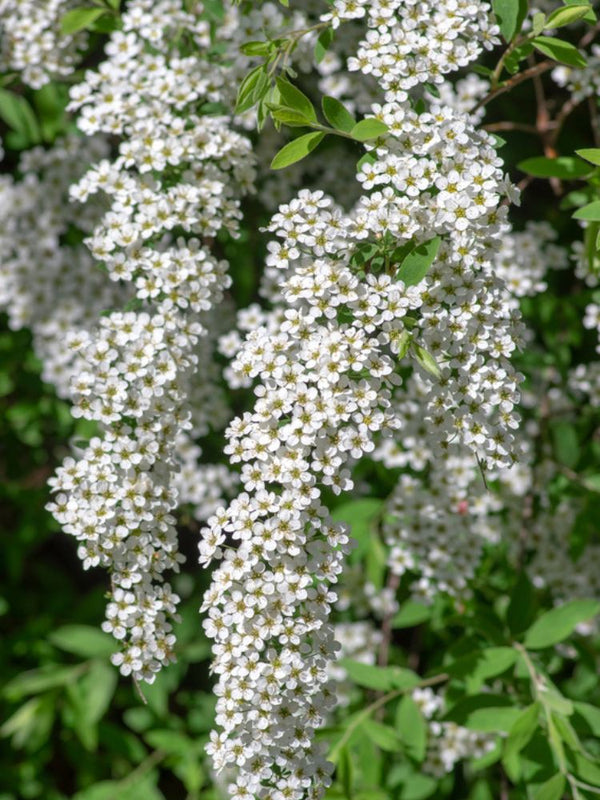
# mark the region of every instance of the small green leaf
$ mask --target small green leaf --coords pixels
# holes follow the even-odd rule
[[[240,85],[238,92],[235,110],[236,113],[243,113],[251,108],[265,95],[269,88],[269,83],[266,71],[264,65],[260,65],[249,72],[245,77]]]
[[[552,609],[536,620],[526,633],[524,641],[525,647],[529,649],[542,649],[553,645],[567,638],[571,635],[579,623],[586,621],[600,613],[600,602],[593,600],[575,600]]]
[[[454,705],[445,715],[446,719],[473,730],[486,731],[501,731],[508,732],[512,727],[521,713],[520,709],[512,705],[512,701],[506,696],[489,693],[482,693],[464,698]]]
[[[534,800],[560,800],[563,796],[566,782],[564,776],[560,773],[558,773],[540,786],[533,796]]]
[[[359,686],[380,691],[389,691],[395,689],[411,688],[419,684],[420,680],[419,676],[411,670],[399,667],[383,667],[366,664],[351,659],[343,658],[338,662],[346,671],[350,679]]]
[[[591,168],[574,157],[569,157],[568,156],[555,158],[537,157],[530,158],[520,162],[517,166],[522,171],[535,177],[555,177],[563,179],[574,179],[582,177],[590,173]]]
[[[583,54],[573,45],[568,42],[553,37],[539,36],[532,40],[533,46],[540,52],[552,59],[558,62],[566,64],[573,67],[586,67],[587,61]]]
[[[109,635],[91,626],[73,624],[61,627],[52,632],[48,637],[51,643],[62,650],[84,658],[109,657],[115,648],[115,642]]]
[[[391,627],[394,629],[414,627],[430,619],[432,612],[431,607],[422,604],[408,599],[401,607],[397,614],[392,618]]]
[[[424,348],[417,344],[413,343],[412,348],[416,360],[423,369],[437,378],[441,377],[441,372],[440,368],[432,354],[430,353]]]
[[[276,155],[271,163],[271,169],[277,170],[286,167],[303,159],[313,151],[319,144],[325,136],[325,132],[313,132],[301,136],[285,145]]]
[[[520,752],[529,742],[539,726],[539,718],[541,706],[537,701],[522,711],[516,719],[510,729],[504,745],[504,757],[509,758]]]
[[[310,127],[312,124],[310,120],[298,111],[282,106],[276,106],[268,104],[268,108],[273,119],[290,127]]]
[[[546,21],[546,29],[552,29],[559,28],[570,24],[587,16],[592,7],[588,4],[577,4],[558,8],[549,15]]]
[[[70,10],[61,18],[61,29],[62,33],[69,35],[76,33],[87,28],[107,12],[103,9],[97,7],[93,8],[89,7],[77,8]]]
[[[587,161],[597,166],[600,166],[600,148],[584,148],[586,149],[575,150],[576,154]]]
[[[325,28],[320,34],[317,40],[314,52],[315,60],[317,64],[321,63],[330,47],[334,37],[334,30],[331,28]]]
[[[518,577],[515,585],[512,591],[508,607],[506,613],[506,620],[512,635],[522,633],[531,624],[533,615],[535,610],[535,596],[532,584],[529,580],[525,571],[522,571]]]
[[[580,459],[581,453],[577,431],[571,423],[564,421],[560,421],[553,425],[551,431],[555,457],[557,461],[571,468],[575,467]]]
[[[441,243],[441,239],[438,235],[426,241],[413,248],[404,259],[396,274],[396,279],[401,281],[407,286],[417,285],[425,276],[436,257]]]
[[[600,221],[600,201],[594,201],[580,208],[573,214],[573,218],[582,220],[595,221],[595,222]]]
[[[276,78],[276,84],[280,94],[281,104],[299,113],[312,122],[317,122],[317,116],[313,105],[306,95],[288,81],[282,78]]]
[[[333,97],[327,96],[322,97],[322,107],[324,115],[327,120],[334,128],[348,133],[353,130],[357,123],[355,119],[340,101]]]
[[[23,136],[26,141],[25,146],[29,146],[39,143],[42,139],[41,130],[35,115],[31,107],[25,98],[14,93],[4,89],[0,89],[0,118],[12,129]]]
[[[402,740],[407,754],[416,761],[420,763],[424,760],[426,752],[427,740],[427,726],[419,707],[409,695],[405,695],[398,705],[395,720],[395,727]]]
[[[258,56],[263,57],[268,56],[273,46],[270,42],[258,41],[251,41],[245,43],[240,47],[240,51],[244,54],[250,56]]]
[[[24,696],[31,694],[38,694],[49,689],[67,686],[80,672],[80,666],[67,667],[58,665],[50,665],[37,669],[24,672],[14,678],[5,685],[1,693],[9,700],[17,700]]]
[[[388,132],[388,126],[380,120],[372,118],[364,119],[357,123],[349,132],[352,137],[358,141],[362,142],[377,138]]]
[[[452,676],[465,679],[468,692],[474,692],[480,689],[485,680],[501,674],[514,665],[518,657],[517,651],[511,647],[491,647],[465,656],[445,666],[446,671]]]
[[[492,5],[502,34],[506,41],[509,43],[520,30],[527,13],[528,7],[527,0],[493,0]]]
[[[394,729],[368,718],[362,723],[361,728],[374,743],[381,749],[388,752],[399,752],[402,748],[402,741]]]

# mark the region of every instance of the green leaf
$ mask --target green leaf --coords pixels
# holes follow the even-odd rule
[[[312,124],[310,120],[298,111],[283,106],[267,104],[269,110],[273,119],[290,127],[310,127]]]
[[[594,201],[580,208],[573,214],[573,218],[576,219],[592,221],[600,221],[600,201]]]
[[[548,17],[546,21],[546,29],[552,29],[559,28],[570,24],[587,16],[592,7],[587,4],[576,4],[559,8],[552,12]]]
[[[521,712],[514,722],[505,741],[504,746],[503,759],[508,760],[515,756],[529,743],[539,726],[539,717],[541,709],[540,703],[535,702]]]
[[[348,133],[353,130],[357,123],[355,119],[340,101],[333,97],[325,95],[322,99],[322,108],[325,117],[332,127],[338,130],[343,131]]]
[[[421,367],[426,371],[438,378],[441,376],[441,371],[434,357],[424,348],[419,345],[413,344],[413,350],[415,358]]]
[[[524,160],[517,164],[518,169],[535,177],[555,177],[563,179],[573,179],[580,178],[590,173],[590,167],[573,157],[564,156],[555,158],[535,157]]]
[[[558,62],[566,64],[573,67],[586,67],[587,61],[583,54],[573,45],[568,42],[553,37],[543,36],[539,36],[532,40],[533,46],[541,53]]]
[[[336,507],[332,512],[332,520],[345,522],[351,525],[351,535],[359,545],[351,552],[350,561],[355,562],[368,553],[374,539],[374,526],[381,513],[384,503],[383,499],[375,498],[362,498],[343,503]]]
[[[587,161],[597,166],[600,166],[600,148],[583,148],[585,149],[575,150],[576,154]]]
[[[400,609],[391,621],[391,627],[394,629],[414,627],[430,619],[432,612],[431,607],[411,600],[409,600],[402,604]]]
[[[316,112],[312,103],[306,95],[288,81],[282,78],[276,78],[276,84],[280,94],[281,104],[299,113],[312,122],[317,122],[317,117]]]
[[[84,658],[109,657],[115,648],[115,643],[111,636],[91,626],[73,624],[61,627],[52,632],[48,637],[51,643],[62,650]]]
[[[284,168],[303,159],[313,151],[319,144],[325,136],[325,132],[313,132],[301,136],[288,143],[276,154],[271,163],[271,169],[275,170]]]
[[[367,119],[363,119],[354,126],[349,133],[355,139],[362,142],[377,138],[388,132],[388,126],[380,120],[372,118]]]
[[[529,649],[542,649],[553,645],[567,638],[572,634],[578,624],[590,619],[600,613],[600,602],[593,600],[574,600],[547,612],[537,619],[527,631],[524,640],[525,647]]]
[[[87,721],[95,724],[102,718],[109,706],[117,685],[118,673],[115,668],[102,662],[94,662],[87,673],[83,676],[79,683],[85,702],[85,712]]]
[[[560,800],[563,796],[566,782],[564,776],[560,773],[558,773],[540,786],[533,796],[534,800]]]
[[[71,35],[87,28],[106,13],[106,9],[87,7],[73,9],[65,14],[61,20],[61,30],[63,34]]]
[[[250,41],[245,43],[240,47],[240,51],[244,54],[250,56],[259,56],[261,57],[268,56],[273,47],[272,43],[263,41]]]
[[[403,281],[406,286],[410,286],[418,284],[425,276],[436,257],[441,243],[441,236],[436,236],[416,246],[405,257],[396,274],[396,279]]]
[[[509,43],[520,30],[527,13],[528,7],[527,0],[493,0],[492,5],[502,34],[506,41]]]
[[[35,115],[31,107],[25,98],[14,93],[4,89],[0,89],[0,118],[12,129],[23,136],[26,141],[25,146],[29,146],[39,143],[42,139],[41,130]]]
[[[245,77],[240,85],[238,92],[235,110],[236,113],[242,113],[253,107],[267,92],[269,88],[269,83],[266,71],[264,65],[260,65],[249,72]]]
[[[395,727],[402,740],[406,751],[410,757],[420,763],[424,760],[426,754],[427,738],[427,726],[419,707],[409,695],[405,695],[398,705],[395,718]]]
[[[517,651],[511,647],[492,647],[470,654],[444,667],[451,676],[465,679],[468,693],[478,691],[486,680],[502,673],[514,665],[518,657]]]
[[[512,635],[522,633],[531,623],[535,608],[535,596],[533,587],[525,571],[522,571],[518,577],[512,592],[506,614],[506,620]]]
[[[366,718],[360,727],[374,743],[381,749],[388,752],[399,752],[402,748],[402,741],[394,729],[389,726],[384,725],[369,718]]]
[[[573,469],[578,462],[581,454],[577,432],[573,425],[566,421],[555,423],[552,427],[551,431],[554,448],[554,453],[557,461]]]
[[[321,63],[330,47],[334,37],[334,30],[331,28],[325,28],[320,34],[315,45],[314,56],[317,64]]]
[[[420,677],[411,670],[399,667],[383,667],[366,664],[343,657],[338,663],[346,670],[350,679],[359,686],[380,691],[388,691],[396,689],[412,688],[420,683]]]
[[[464,698],[455,704],[445,715],[446,719],[473,730],[494,732],[499,731],[509,732],[521,712],[521,710],[512,705],[512,701],[506,696],[489,693],[482,693]]]
[[[590,734],[596,737],[600,738],[600,708],[585,702],[574,702],[574,715],[572,718],[573,725],[583,734]]]
[[[17,700],[27,695],[40,693],[49,689],[66,686],[81,672],[80,666],[66,667],[58,665],[50,665],[22,673],[10,681],[5,685],[2,693],[8,700]]]

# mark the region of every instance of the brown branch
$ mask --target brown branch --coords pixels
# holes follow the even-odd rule
[[[482,107],[486,105],[498,96],[510,90],[521,83],[537,75],[540,75],[556,66],[556,62],[552,60],[548,59],[537,64],[521,73],[519,73],[507,81],[501,86],[491,91],[475,105],[471,112],[474,113]]]
[[[489,132],[510,131],[520,131],[537,135],[538,131],[535,125],[528,124],[509,121],[501,121],[484,125],[483,129]]]

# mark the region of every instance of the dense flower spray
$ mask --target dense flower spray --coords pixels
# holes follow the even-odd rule
[[[51,509],[66,531],[77,537],[85,567],[103,565],[111,571],[112,589],[105,626],[124,646],[113,658],[123,673],[152,682],[157,669],[172,658],[174,638],[170,622],[179,600],[163,577],[166,570],[177,570],[180,563],[173,512],[179,501],[193,499],[205,516],[231,481],[223,467],[196,472],[195,480],[209,483],[211,488],[192,487],[178,479],[180,452],[189,467],[199,450],[185,436],[204,434],[218,401],[205,384],[193,414],[188,403],[195,386],[211,379],[209,351],[201,344],[210,328],[217,329],[211,315],[230,283],[226,262],[213,256],[209,243],[221,229],[236,231],[240,195],[252,186],[253,170],[249,141],[228,128],[226,117],[199,116],[194,110],[202,103],[225,100],[226,72],[200,56],[210,44],[210,24],[185,10],[181,2],[135,0],[122,16],[122,31],[114,32],[106,48],[108,59],[71,90],[71,109],[81,109],[78,125],[88,136],[101,132],[121,138],[116,159],[99,161],[72,189],[72,197],[82,202],[101,191],[111,205],[86,242],[93,256],[105,266],[111,281],[131,283],[130,310],[112,310],[91,332],[73,332],[67,339],[84,366],[73,380],[74,414],[99,423],[99,431],[77,459],[67,458],[52,483],[57,494]],[[192,55],[182,55],[172,41],[177,32],[185,31],[193,44]]]
[[[268,229],[276,238],[269,246],[266,292],[279,303],[274,311],[255,315],[255,324],[233,361],[230,376],[235,385],[248,385],[259,378],[254,409],[232,422],[227,431],[229,460],[241,464],[242,494],[211,518],[200,547],[202,564],[222,558],[204,602],[206,632],[214,641],[218,726],[209,748],[217,767],[237,766],[238,778],[229,788],[233,798],[320,797],[332,771],[313,735],[332,703],[327,668],[337,649],[328,615],[337,596],[328,586],[336,582],[349,546],[347,527],[332,522],[322,498],[324,488],[337,493],[353,488],[351,464],[373,451],[382,437],[400,434],[406,420],[395,394],[404,381],[402,359],[408,355],[421,387],[421,416],[428,424],[433,452],[444,455],[453,440],[461,441],[488,470],[509,466],[519,457],[514,437],[518,377],[508,361],[521,335],[517,309],[505,302],[505,287],[490,263],[507,229],[505,196],[513,196],[490,137],[475,130],[468,116],[437,103],[419,113],[413,109],[406,90],[429,76],[430,62],[419,71],[405,69],[413,38],[402,48],[404,3],[396,3],[367,37],[376,52],[366,58],[361,48],[354,67],[375,75],[384,91],[384,102],[371,110],[389,129],[371,149],[357,176],[364,193],[348,215],[320,191],[303,191],[274,215]],[[465,5],[469,45],[456,35],[440,60],[433,51],[434,77],[466,62],[495,37],[487,4],[479,4],[477,17]],[[424,280],[412,281],[396,274],[399,248],[430,242],[436,235],[437,258]],[[365,16],[364,5],[337,3],[333,19]],[[235,337],[227,337],[224,350],[236,351]],[[369,21],[380,12],[369,3]]]

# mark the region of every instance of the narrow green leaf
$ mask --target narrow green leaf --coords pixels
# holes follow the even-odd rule
[[[413,344],[413,351],[416,360],[423,369],[438,378],[441,376],[441,371],[433,355],[424,348],[417,344]]]
[[[512,591],[506,614],[506,620],[512,635],[522,633],[531,624],[533,615],[535,612],[535,596],[533,587],[525,571],[522,571],[518,577],[515,585]]]
[[[408,599],[401,607],[397,614],[392,618],[391,627],[395,629],[413,627],[426,621],[431,617],[432,611],[431,607],[422,604]]]
[[[357,123],[355,119],[340,101],[333,97],[327,96],[322,97],[322,108],[325,117],[330,124],[334,128],[348,133],[353,130]]]
[[[334,30],[331,28],[325,28],[320,34],[317,40],[314,52],[315,60],[317,64],[321,63],[330,47],[334,37]]]
[[[52,632],[48,637],[51,643],[62,650],[84,658],[109,657],[115,648],[115,643],[111,636],[91,626],[73,624],[61,627]]]
[[[416,246],[405,257],[396,274],[396,279],[401,281],[407,286],[417,285],[425,276],[436,257],[441,243],[441,236],[436,236]]]
[[[486,731],[501,731],[508,732],[512,727],[521,713],[520,709],[512,705],[512,701],[505,695],[500,695],[489,693],[481,693],[481,694],[469,696],[457,702],[445,715],[446,719],[473,730]]]
[[[493,0],[492,5],[502,34],[506,41],[509,43],[520,30],[527,13],[528,7],[527,0]]]
[[[590,173],[591,168],[574,157],[569,157],[568,156],[555,158],[535,157],[524,160],[517,164],[517,168],[535,177],[555,177],[563,179],[574,179],[582,177]]]
[[[395,689],[411,688],[419,684],[420,680],[419,676],[411,670],[399,667],[383,667],[366,664],[351,659],[343,658],[338,662],[346,671],[350,679],[359,686],[380,691],[389,691]]]
[[[376,138],[383,135],[389,131],[388,126],[379,120],[372,118],[359,121],[349,132],[353,138],[361,142]]]
[[[585,56],[573,45],[568,42],[553,37],[539,36],[532,40],[533,46],[540,52],[558,62],[566,64],[573,67],[584,67],[588,64]]]
[[[381,749],[388,752],[399,752],[402,748],[402,741],[394,729],[369,718],[366,718],[360,727],[374,743]]]
[[[573,214],[573,218],[583,220],[593,221],[595,222],[600,221],[600,201],[594,201],[580,208]]]
[[[322,132],[313,132],[301,136],[285,145],[276,155],[271,163],[271,169],[281,169],[299,161],[304,158],[317,147],[326,134]]]
[[[26,140],[28,146],[39,143],[42,140],[41,131],[34,112],[25,98],[14,93],[4,89],[0,89],[0,118],[11,128],[23,136]]]
[[[70,35],[85,29],[89,27],[94,22],[106,13],[106,10],[101,8],[84,7],[82,8],[76,8],[69,11],[61,18],[61,31],[65,34]]]
[[[591,7],[588,3],[582,4],[572,5],[559,8],[552,12],[548,17],[546,21],[546,29],[552,29],[559,28],[568,25],[585,17],[589,14]]]
[[[260,65],[249,72],[245,77],[239,87],[235,110],[236,113],[242,113],[253,107],[267,92],[269,88],[269,84],[264,65]]]
[[[525,647],[529,649],[542,649],[553,645],[567,638],[571,635],[579,623],[586,621],[600,613],[600,602],[595,600],[575,600],[552,609],[536,620],[526,633],[524,641]]]
[[[296,110],[288,108],[284,106],[274,106],[269,103],[268,107],[270,111],[272,118],[277,121],[290,127],[309,127],[313,124],[308,118]]]
[[[282,78],[276,78],[276,84],[280,94],[281,104],[289,108],[298,112],[303,116],[313,122],[317,122],[317,117],[316,112],[312,103],[306,95],[288,81]]]
[[[420,710],[416,703],[409,695],[405,695],[398,705],[395,720],[395,727],[402,740],[406,751],[410,757],[420,763],[424,760],[426,752],[427,742],[427,726]]]
[[[517,651],[511,647],[491,647],[467,655],[445,666],[446,671],[451,675],[458,678],[464,678],[466,683],[468,692],[477,692],[486,680],[501,674],[514,665],[518,657]]]
[[[2,693],[8,700],[17,700],[29,694],[37,694],[50,689],[65,686],[75,679],[81,670],[79,666],[68,667],[57,665],[50,665],[37,669],[24,672],[14,678],[4,686]]]
[[[600,166],[600,148],[586,148],[575,151],[577,155],[589,162],[597,166]]]
[[[539,717],[541,709],[541,705],[537,702],[524,709],[518,716],[510,729],[504,745],[504,757],[509,758],[520,752],[529,742],[539,726]]]
[[[535,800],[560,800],[563,796],[566,782],[564,776],[560,773],[558,773],[540,786],[533,796]]]

